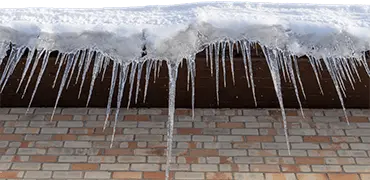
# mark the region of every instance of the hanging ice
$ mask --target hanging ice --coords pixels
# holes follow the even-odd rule
[[[252,59],[252,50],[259,52],[261,48],[272,76],[274,87],[281,110],[287,145],[289,149],[287,125],[280,81],[292,83],[299,106],[302,107],[301,96],[306,99],[298,58],[306,56],[311,66],[321,94],[324,94],[321,84],[322,71],[328,71],[344,111],[347,88],[355,89],[355,83],[362,81],[358,69],[363,68],[370,75],[366,54],[370,49],[370,6],[338,6],[250,3],[236,2],[234,3],[214,3],[194,4],[164,7],[150,7],[103,9],[2,9],[0,13],[0,63],[3,67],[0,77],[1,92],[5,89],[10,78],[20,62],[24,61],[25,65],[17,89],[24,97],[29,87],[33,87],[29,105],[31,106],[39,85],[42,81],[47,66],[57,65],[58,67],[52,87],[60,84],[55,104],[56,108],[62,95],[63,89],[67,89],[74,77],[76,84],[80,82],[78,98],[86,95],[82,93],[86,78],[92,71],[87,98],[87,106],[93,97],[95,80],[100,76],[103,81],[107,70],[112,69],[104,129],[108,126],[116,83],[118,79],[117,106],[114,116],[112,140],[113,141],[126,84],[129,85],[128,107],[139,100],[141,80],[145,79],[143,102],[146,101],[151,75],[156,83],[163,64],[167,64],[169,80],[169,106],[168,116],[166,178],[169,179],[169,168],[171,162],[177,74],[179,66],[187,68],[188,76],[188,89],[191,93],[192,114],[194,118],[196,71],[196,54],[204,50],[206,63],[210,70],[210,76],[215,76],[216,102],[220,104],[220,68],[222,68],[223,88],[227,85],[226,79],[228,71],[225,66],[229,63],[233,85],[238,86],[235,82],[240,77],[235,77],[234,50],[242,60],[246,83],[251,90],[255,105],[257,106]],[[49,63],[49,56],[54,51],[59,51],[55,62]],[[32,78],[36,78],[36,84],[30,85]],[[27,53],[27,58],[21,57]]]

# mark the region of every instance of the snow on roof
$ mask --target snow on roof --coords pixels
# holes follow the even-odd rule
[[[329,56],[359,56],[363,51],[370,50],[370,6],[356,5],[323,5],[255,3],[228,2],[226,3],[200,3],[170,6],[158,6],[127,8],[84,9],[63,9],[39,8],[17,9],[3,9],[0,13],[0,41],[13,43],[20,46],[36,47],[67,52],[79,49],[92,48],[100,51],[114,59],[128,61],[141,57],[142,47],[146,46],[148,58],[161,59],[178,59],[200,51],[208,44],[223,40],[237,40],[246,39],[273,48],[277,48],[298,55],[310,54],[316,57]]]

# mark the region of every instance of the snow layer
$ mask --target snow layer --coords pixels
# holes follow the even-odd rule
[[[24,45],[52,50],[58,50],[62,52],[70,52],[79,49],[91,48],[102,52],[115,60],[128,61],[141,58],[143,46],[147,48],[147,57],[156,59],[175,60],[183,58],[200,51],[206,46],[217,41],[246,39],[252,42],[257,42],[268,47],[283,50],[299,56],[308,54],[318,58],[325,56],[358,57],[364,51],[370,49],[370,6],[348,5],[314,5],[292,4],[244,3],[201,3],[171,6],[157,6],[133,8],[91,9],[52,9],[44,8],[22,9],[3,9],[0,13],[0,41],[11,42],[19,46]]]

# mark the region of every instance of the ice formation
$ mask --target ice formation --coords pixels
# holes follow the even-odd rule
[[[370,76],[365,54],[370,48],[370,6],[340,5],[269,4],[263,3],[200,3],[173,6],[157,6],[133,8],[93,9],[49,9],[45,8],[23,9],[3,9],[0,13],[0,63],[5,67],[1,73],[0,84],[1,92],[6,86],[9,78],[20,61],[25,61],[25,67],[17,91],[23,91],[23,96],[27,91],[32,78],[38,78],[28,106],[32,106],[32,100],[43,77],[43,73],[48,63],[59,64],[53,88],[57,81],[61,81],[55,104],[57,108],[60,96],[70,83],[80,83],[80,89],[82,89],[89,66],[93,65],[92,78],[89,91],[87,105],[92,97],[95,81],[99,74],[105,74],[107,68],[112,67],[112,76],[106,112],[105,128],[112,111],[111,105],[113,94],[118,93],[117,109],[114,116],[114,130],[116,125],[124,89],[129,87],[129,96],[128,109],[132,101],[137,101],[138,93],[132,94],[134,88],[139,89],[140,83],[134,84],[135,80],[140,81],[141,74],[145,74],[144,102],[147,92],[150,72],[154,71],[154,79],[158,76],[163,61],[165,61],[169,70],[169,106],[168,117],[166,178],[168,178],[171,159],[177,72],[184,59],[188,70],[188,87],[192,92],[192,105],[194,113],[195,75],[195,54],[206,50],[206,61],[211,70],[210,75],[216,78],[217,103],[219,100],[220,77],[226,79],[225,61],[230,61],[231,67],[232,84],[223,80],[225,87],[235,83],[233,51],[238,51],[242,54],[247,82],[255,97],[251,55],[251,47],[257,45],[261,47],[271,74],[283,117],[286,140],[289,149],[287,126],[280,84],[282,79],[293,84],[298,102],[301,104],[300,93],[305,97],[303,83],[300,78],[297,57],[308,56],[322,94],[319,74],[326,68],[329,72],[344,110],[344,99],[346,95],[345,81],[349,81],[352,86],[359,78],[357,69],[362,66]],[[58,51],[58,56],[55,62],[49,62],[49,56],[52,51]],[[73,74],[77,76],[76,82],[71,82]],[[37,73],[36,68],[41,62],[41,68]],[[27,52],[27,59],[20,58]],[[114,91],[118,82],[118,91]],[[111,140],[114,141],[114,132]]]

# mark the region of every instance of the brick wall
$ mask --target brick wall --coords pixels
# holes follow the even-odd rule
[[[230,179],[241,180],[250,179],[254,180],[265,179],[309,180],[318,179],[344,180],[370,179],[370,110],[348,109],[350,125],[345,124],[341,109],[330,110],[306,109],[306,119],[302,119],[298,110],[287,110],[292,156],[288,155],[279,111],[275,109],[196,109],[196,117],[192,121],[189,109],[177,109],[174,149],[175,161],[172,167],[172,176],[176,179],[200,179],[225,180]],[[123,110],[113,148],[109,148],[112,128],[102,131],[105,109],[58,109],[54,121],[49,121],[51,108],[32,108],[29,115],[24,115],[25,109],[18,108],[10,109],[2,108],[0,112],[0,178],[5,179],[27,178],[36,179],[163,179],[164,175],[166,128],[166,109],[137,109]]]

